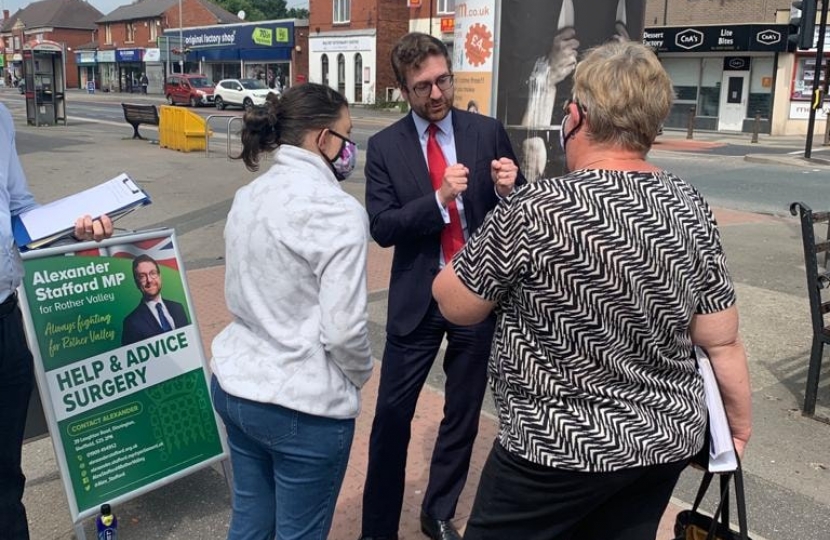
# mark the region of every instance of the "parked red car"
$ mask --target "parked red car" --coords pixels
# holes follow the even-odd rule
[[[165,95],[167,100],[170,105],[181,104],[188,104],[194,107],[201,105],[214,105],[214,85],[205,75],[199,74],[177,74],[168,77],[165,82]]]

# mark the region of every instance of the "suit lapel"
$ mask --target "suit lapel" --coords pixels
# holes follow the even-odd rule
[[[474,186],[477,179],[472,177],[475,173],[475,168],[477,161],[478,145],[478,133],[470,122],[457,110],[453,108],[453,125],[457,162],[467,166],[470,170],[471,177],[468,180],[468,190],[464,200],[464,211],[468,227],[473,221],[473,206],[472,198]]]
[[[431,180],[420,141],[420,134],[417,133],[414,122],[410,113],[407,117],[405,122],[401,122],[401,129],[399,132],[400,143],[399,143],[404,162],[409,169],[418,187],[423,194],[427,194],[433,191]]]
[[[143,309],[145,323],[148,327],[160,331],[161,327],[159,322],[149,306],[146,303],[142,302],[143,307],[144,305],[144,311]]]

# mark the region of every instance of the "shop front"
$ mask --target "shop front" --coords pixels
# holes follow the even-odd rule
[[[226,78],[252,78],[262,80],[268,87],[280,90],[291,84],[293,73],[293,56],[295,49],[293,20],[284,21],[259,21],[255,23],[233,24],[191,28],[187,28],[182,31],[187,72],[196,72],[204,74],[215,83]],[[173,30],[164,33],[173,41],[178,37],[179,30]]]
[[[118,72],[118,91],[130,93],[135,92],[141,92],[141,77],[145,72],[143,60],[144,49],[116,49],[115,56]]]
[[[118,66],[116,62],[116,50],[97,50],[98,74],[99,81],[98,88],[105,92],[116,91],[119,89]]]
[[[776,88],[781,76],[781,59],[787,57],[787,26],[778,24],[744,24],[739,25],[708,25],[689,27],[651,27],[644,30],[644,43],[655,50],[674,84],[676,97],[665,127],[687,128],[691,118],[696,129],[730,132],[753,132],[758,117],[761,133],[770,133],[775,119]]]
[[[97,89],[98,79],[96,75],[97,65],[96,51],[91,50],[89,51],[79,51],[75,53],[78,75],[79,87],[83,89]]]

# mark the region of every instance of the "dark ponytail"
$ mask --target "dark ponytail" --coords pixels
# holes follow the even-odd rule
[[[265,105],[251,108],[244,114],[241,135],[243,150],[235,159],[241,159],[249,170],[254,171],[258,170],[262,153],[271,153],[283,144],[301,146],[307,132],[328,128],[339,119],[343,108],[348,106],[348,102],[341,94],[327,86],[314,83],[306,83],[290,87],[280,96],[269,94]]]

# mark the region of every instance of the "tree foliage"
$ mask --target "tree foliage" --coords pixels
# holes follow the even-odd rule
[[[245,21],[256,21],[289,18],[298,18],[303,19],[308,18],[308,10],[301,8],[294,8],[288,9],[286,0],[212,0],[218,5],[231,13],[236,14],[240,11],[245,11]]]

